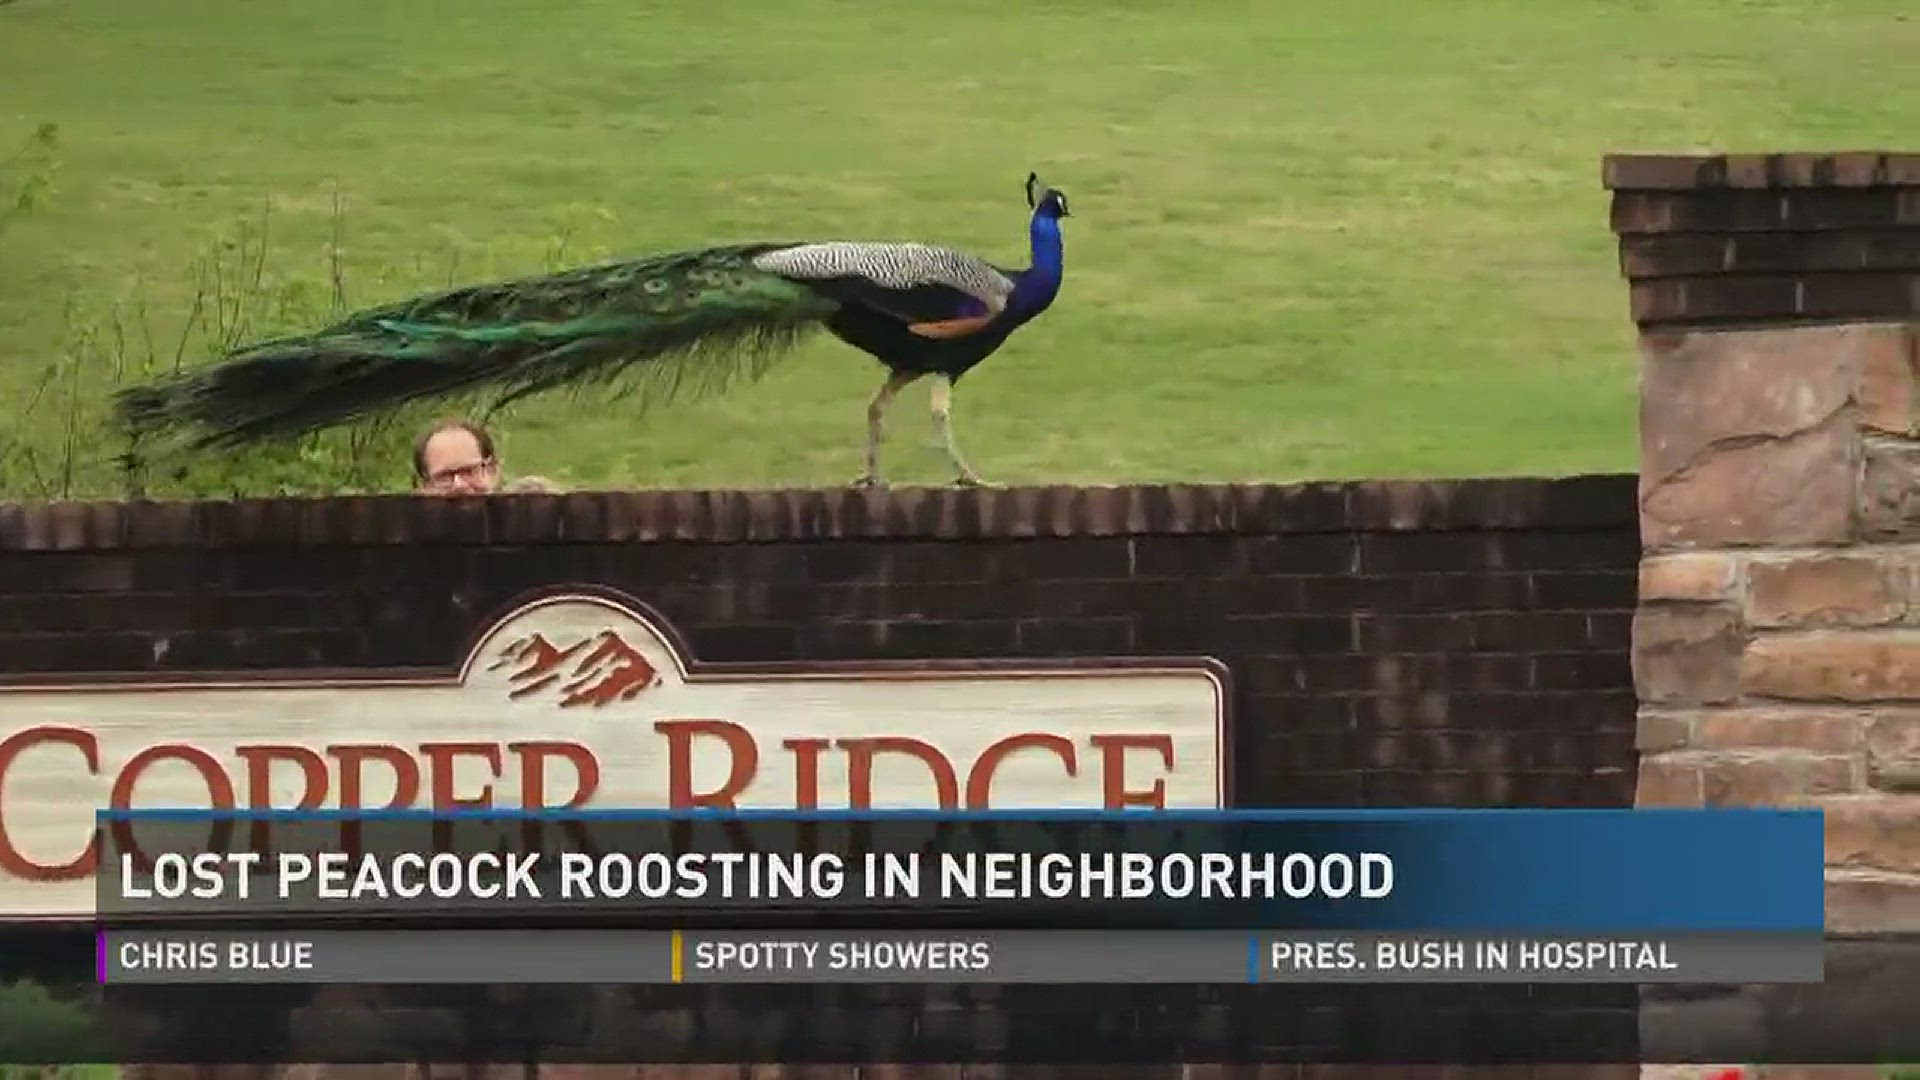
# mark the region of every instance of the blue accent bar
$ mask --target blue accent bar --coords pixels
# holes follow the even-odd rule
[[[1124,852],[1159,875],[1163,856],[1189,856],[1182,873],[1194,877],[1199,856],[1226,857],[1230,876],[1271,865],[1273,896],[1208,899],[1187,885],[1154,901],[1130,900],[1135,910],[1158,903],[1178,925],[1343,930],[1473,930],[1499,932],[1638,933],[1704,931],[1819,932],[1825,925],[1824,816],[1815,809],[1412,809],[1099,811],[1095,810],[693,810],[635,809],[527,811],[504,809],[341,811],[154,809],[99,812],[110,834],[141,831],[140,822],[363,823],[395,830],[370,850],[399,850],[428,843],[421,826],[437,822],[576,822],[601,831],[597,846],[604,850],[664,850],[667,823],[763,823],[770,831],[810,822],[870,822],[882,847],[888,822],[1033,823],[1037,828],[994,837],[962,829],[953,838],[956,851],[980,852],[979,844],[1015,845],[1014,853],[1053,850],[1093,856]],[[1048,821],[1119,825],[1105,836],[1086,834],[1063,849],[1043,831]],[[686,843],[731,848],[734,842],[696,830]],[[779,846],[789,837],[769,831],[763,845]]]

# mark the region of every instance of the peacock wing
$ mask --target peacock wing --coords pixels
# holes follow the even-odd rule
[[[976,257],[956,250],[923,244],[837,241],[797,245],[764,252],[752,258],[756,268],[805,283],[841,302],[870,308],[912,324],[991,317],[1003,309],[1015,283],[1007,273]]]

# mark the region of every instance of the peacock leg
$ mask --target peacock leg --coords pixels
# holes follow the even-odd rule
[[[878,456],[883,436],[885,412],[901,389],[920,378],[923,373],[892,372],[870,401],[867,412],[868,423],[864,473],[855,479],[854,487],[880,487]]]
[[[951,424],[951,409],[953,389],[953,379],[944,375],[933,389],[931,395],[932,415],[944,444],[946,452],[958,475],[956,482],[959,486],[979,487],[988,485],[965,461],[959,452]]]

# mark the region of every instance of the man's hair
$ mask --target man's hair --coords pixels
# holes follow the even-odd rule
[[[428,444],[433,437],[445,431],[458,430],[466,432],[474,438],[484,459],[491,460],[495,458],[495,447],[490,433],[477,422],[460,419],[450,419],[436,422],[418,437],[413,449],[413,462],[416,479],[421,480],[428,479],[425,456]]]

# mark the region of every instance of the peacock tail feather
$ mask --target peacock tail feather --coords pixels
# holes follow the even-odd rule
[[[353,314],[323,331],[251,344],[211,364],[119,393],[116,404],[121,417],[135,431],[193,430],[195,448],[235,446],[348,422],[414,401],[472,391],[499,391],[501,403],[561,386],[616,385],[641,397],[640,406],[678,396],[714,392],[761,375],[799,339],[840,308],[839,301],[801,281],[755,264],[758,257],[807,245],[745,244],[673,253],[439,293]]]

